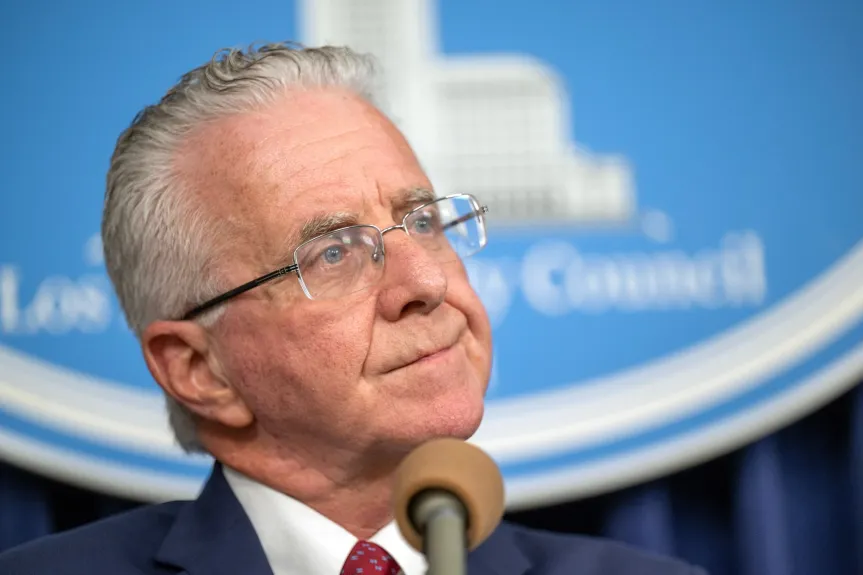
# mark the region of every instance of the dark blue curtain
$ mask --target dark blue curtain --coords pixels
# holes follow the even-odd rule
[[[707,568],[712,575],[850,575],[863,573],[863,385],[808,417],[745,448],[702,465],[647,484],[585,500],[510,514],[509,519],[523,524],[558,531],[609,537],[660,553],[678,556]],[[136,506],[134,502],[115,499],[52,482],[0,464],[0,550],[45,534],[62,530]]]

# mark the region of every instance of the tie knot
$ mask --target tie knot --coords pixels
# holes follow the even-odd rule
[[[356,543],[346,559],[340,575],[397,575],[401,568],[396,561],[387,551],[377,544],[361,540]]]

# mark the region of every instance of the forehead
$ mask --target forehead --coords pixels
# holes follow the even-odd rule
[[[204,127],[193,134],[178,161],[179,168],[193,181],[192,187],[208,205],[225,214],[255,219],[268,214],[278,214],[282,220],[300,221],[312,214],[329,210],[369,212],[379,207],[388,207],[403,191],[430,186],[408,143],[395,126],[371,105],[347,91],[329,89],[291,92],[275,104],[256,112],[223,118]]]

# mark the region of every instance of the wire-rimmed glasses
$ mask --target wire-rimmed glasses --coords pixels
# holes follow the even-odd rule
[[[306,296],[311,299],[328,299],[342,297],[370,287],[377,283],[383,275],[386,255],[383,235],[400,228],[421,245],[438,263],[445,263],[474,255],[486,245],[487,240],[484,215],[488,210],[487,206],[481,206],[473,195],[457,194],[439,198],[416,208],[407,213],[400,224],[383,229],[367,224],[349,226],[318,236],[299,245],[294,251],[292,264],[264,275],[205,302],[186,313],[182,319],[191,319],[228,300],[263,284],[290,273],[295,273]]]

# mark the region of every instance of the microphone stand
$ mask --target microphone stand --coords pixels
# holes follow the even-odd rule
[[[410,516],[418,530],[423,536],[423,547],[428,563],[427,575],[467,575],[467,512],[463,504],[452,494],[442,490],[428,490],[416,495],[411,505]]]

